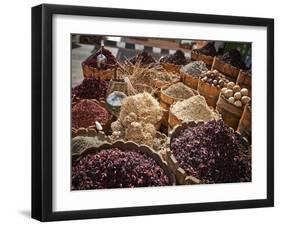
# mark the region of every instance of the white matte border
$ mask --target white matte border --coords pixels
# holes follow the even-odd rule
[[[266,199],[266,49],[266,28],[258,27],[179,22],[110,18],[58,15],[53,15],[53,22],[53,146],[53,211],[81,210],[107,208],[175,204],[241,200]],[[71,33],[129,36],[160,37],[186,39],[219,40],[252,42],[252,72],[253,76],[252,87],[253,98],[252,109],[252,179],[252,183],[242,183],[207,185],[179,186],[145,188],[74,191],[70,191],[71,179],[71,159],[70,155],[71,149],[71,128],[70,124],[71,94],[71,76],[70,59],[71,49],[70,37]]]

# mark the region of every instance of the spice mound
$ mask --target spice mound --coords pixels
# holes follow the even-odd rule
[[[157,126],[162,118],[162,110],[157,100],[149,94],[144,92],[136,95],[127,97],[123,100],[119,116],[117,120],[111,124],[112,132],[113,130],[112,137],[113,140],[119,139],[130,140],[140,144],[145,144],[152,147],[154,143],[156,138]]]
[[[243,182],[247,182],[251,181],[251,162],[246,154],[247,148],[243,146],[237,134],[234,134],[230,128],[221,120],[216,121],[214,120],[207,123],[191,128],[186,128],[176,137],[171,142],[171,150],[181,167],[186,171],[187,175],[191,175],[201,180],[201,183],[220,183]]]
[[[184,65],[188,63],[188,61],[185,56],[183,52],[181,50],[177,50],[175,53],[164,57],[160,59],[160,63],[168,63],[178,65]]]
[[[219,88],[222,88],[229,82],[228,79],[226,79],[225,75],[222,74],[216,70],[213,70],[206,72],[203,74],[202,73],[201,80],[202,82],[209,83],[209,85]]]
[[[194,51],[208,56],[216,56],[217,52],[215,46],[214,47],[214,42],[210,42],[208,43],[203,47],[199,49],[195,49]]]
[[[162,168],[157,164],[155,160],[144,154],[136,150],[128,150],[124,151],[116,148],[112,149],[102,150],[95,154],[90,154],[84,157],[80,157],[73,163],[72,170],[72,190],[100,189],[109,188],[128,188],[150,186],[161,186],[170,185],[169,179]]]
[[[174,98],[182,99],[186,99],[192,97],[190,96],[194,96],[194,94],[191,88],[190,88],[181,82],[174,84],[163,90],[163,91],[165,94]]]
[[[141,51],[143,52],[139,53],[134,57],[129,60],[131,63],[135,65],[135,64],[146,65],[154,63],[156,63],[156,61],[151,54],[147,53],[149,52]]]
[[[179,119],[183,121],[197,121],[202,120],[205,122],[215,119],[217,119],[216,120],[220,118],[220,115],[218,114],[212,109],[208,106],[204,97],[199,95],[197,95],[185,100],[176,102],[175,104],[171,106],[170,110],[172,114],[176,116]]]
[[[105,70],[108,69],[112,69],[116,67],[117,63],[117,61],[113,54],[107,49],[102,47],[102,48],[95,53],[88,57],[88,58],[82,63],[95,68],[98,68],[97,61],[97,57],[101,54],[103,54],[106,58],[106,62],[102,64],[101,65],[101,69]]]
[[[97,121],[98,122],[102,125],[106,124],[110,117],[110,115],[108,111],[104,108],[99,105],[99,104],[92,100],[81,100],[72,107],[72,127],[77,128],[83,127],[86,128],[90,126],[95,126]]]
[[[190,75],[194,77],[199,77],[204,73],[208,71],[208,69],[206,65],[203,61],[193,61],[181,68],[181,71]]]
[[[238,50],[234,49],[233,49],[228,52],[227,52],[221,56],[220,55],[220,59],[226,63],[230,64],[235,67],[242,69],[246,69],[246,67],[241,55],[241,54]]]
[[[99,100],[101,98],[105,98],[108,88],[108,83],[98,77],[92,76],[94,77],[86,78],[84,79],[81,84],[77,86],[72,89],[72,95],[74,95],[76,97],[84,99],[95,99]]]
[[[91,136],[77,136],[72,139],[72,154],[79,154],[90,147],[97,147],[101,145],[105,142],[105,139],[102,139],[97,136],[89,137]]]

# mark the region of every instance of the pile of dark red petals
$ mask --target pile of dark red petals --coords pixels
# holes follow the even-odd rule
[[[75,98],[88,99],[96,99],[98,100],[102,98],[105,98],[107,93],[108,87],[108,82],[98,77],[94,76],[93,77],[87,78],[84,79],[81,84],[77,86],[72,89],[72,97],[75,96]]]
[[[208,56],[213,56],[213,57],[217,55],[217,53],[216,49],[214,45],[214,42],[210,42],[206,44],[206,45],[199,49],[195,49],[194,51],[202,54]]]
[[[168,63],[178,65],[185,65],[190,62],[188,61],[190,60],[187,60],[184,54],[181,50],[177,50],[174,54],[169,55],[162,58],[161,58],[160,62],[163,63]]]
[[[94,126],[96,125],[96,121],[103,125],[105,125],[109,119],[110,115],[110,113],[104,108],[100,106],[100,105],[93,101],[87,100],[79,100],[73,105],[72,110],[72,127],[75,128],[79,128],[81,127],[86,128],[90,126]]]
[[[72,190],[102,189],[109,188],[130,188],[135,187],[158,186],[170,185],[169,179],[162,168],[156,163],[156,161],[144,154],[136,150],[128,150],[124,151],[116,148],[111,149],[102,150],[95,154],[89,154],[74,160],[72,167]]]
[[[237,134],[233,133],[227,125],[222,120],[216,121],[214,120],[196,127],[183,129],[180,134],[171,141],[171,151],[179,163],[180,166],[186,171],[187,175],[191,175],[201,180],[201,183],[220,183],[243,182],[247,182],[251,181],[251,162],[247,154],[247,148],[242,143]]]
[[[156,61],[151,54],[145,51],[143,51],[139,53],[134,57],[129,60],[132,64],[148,65],[151,64],[156,63]]]
[[[238,50],[234,49],[230,50],[231,51],[224,53],[221,57],[220,55],[220,59],[226,63],[230,64],[235,67],[242,69],[246,69],[246,67],[241,55],[241,54]]]
[[[95,53],[88,57],[83,63],[84,64],[85,64],[92,67],[97,68],[97,56],[101,54],[102,53],[106,58],[106,63],[101,65],[101,66],[103,70],[116,68],[117,64],[117,61],[113,54],[108,50],[105,48],[99,50]]]

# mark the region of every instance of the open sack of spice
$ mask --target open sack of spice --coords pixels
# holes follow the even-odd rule
[[[206,101],[204,97],[199,95],[196,95],[189,98],[175,103],[170,107],[169,116],[169,122],[170,126],[174,127],[182,122],[193,121],[202,121],[207,122],[213,120],[217,120],[221,118],[221,115],[211,107],[208,106]]]
[[[112,133],[111,140],[117,140],[119,139],[127,141],[133,141],[139,144],[144,144],[154,148],[155,150],[159,150],[162,144],[166,142],[165,136],[162,136],[158,131],[162,120],[163,110],[160,106],[159,102],[151,95],[146,92],[127,97],[123,100],[119,116],[117,120],[111,124]]]
[[[236,133],[226,124],[221,120],[213,120],[206,123],[201,123],[196,126],[190,127],[188,123],[176,128],[171,135],[170,144],[170,158],[176,159],[173,163],[182,168],[184,171],[183,175],[192,176],[200,180],[200,183],[208,183],[206,184],[216,183],[251,182],[251,160],[249,157],[249,151],[247,141],[242,138],[240,134]],[[167,161],[171,163],[173,161]]]
[[[130,142],[117,141],[112,144],[104,144],[98,147],[90,147],[83,152],[72,156],[72,190],[102,189],[107,188],[130,188],[137,187],[158,186],[175,185],[175,178],[167,165],[158,154],[146,146],[140,145]]]
[[[93,129],[97,131],[101,131],[107,133],[109,132],[110,125],[111,119],[112,121],[112,116],[105,106],[105,103],[92,99],[79,99],[72,107],[72,128],[75,130],[89,128]]]

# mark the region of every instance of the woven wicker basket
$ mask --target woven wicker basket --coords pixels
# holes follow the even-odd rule
[[[195,90],[199,89],[198,88],[199,77],[195,77],[189,74],[182,71],[180,71],[181,79],[184,84],[191,88]]]
[[[221,89],[217,87],[213,86],[212,86],[208,83],[204,82],[200,80],[199,79],[198,86],[198,91],[200,95],[204,96],[208,105],[214,108],[216,108],[216,106],[219,96]]]
[[[194,61],[203,61],[207,66],[211,67],[213,63],[214,57],[205,55],[202,54],[197,52],[198,51],[192,51],[191,54],[191,60]]]
[[[243,112],[243,107],[237,107],[233,104],[229,103],[224,96],[220,95],[218,100],[217,103],[216,109],[222,116],[222,118],[226,124],[227,124],[235,130],[237,129],[239,122]]]
[[[167,63],[161,63],[161,64],[166,71],[174,73],[179,73],[182,66],[183,65],[179,65]]]
[[[84,79],[85,78],[94,77],[92,76],[100,77],[101,79],[109,81],[114,75],[115,71],[114,67],[113,69],[99,70],[96,68],[90,66],[84,63],[82,63],[82,67]]]

